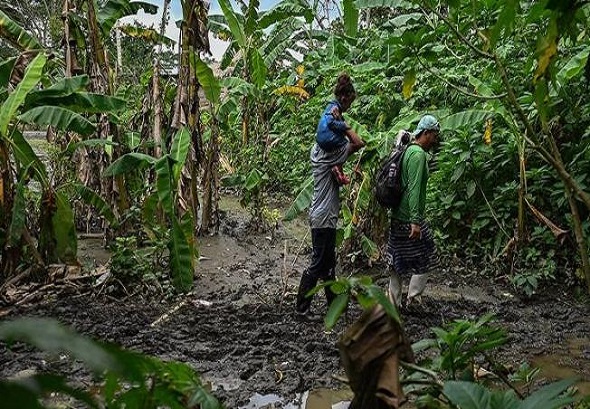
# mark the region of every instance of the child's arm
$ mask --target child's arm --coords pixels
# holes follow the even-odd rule
[[[340,133],[344,133],[351,128],[348,125],[344,120],[338,106],[334,105],[331,110],[327,115],[326,113],[327,119],[327,125],[332,131]]]

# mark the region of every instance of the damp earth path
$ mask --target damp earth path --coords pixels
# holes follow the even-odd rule
[[[331,333],[324,332],[322,317],[326,310],[321,297],[316,295],[312,308],[319,318],[302,320],[295,315],[292,307],[298,279],[308,260],[309,250],[300,228],[297,234],[281,227],[272,234],[253,234],[242,225],[240,220],[226,217],[220,235],[203,238],[200,244],[201,259],[196,275],[194,292],[175,301],[129,299],[118,301],[103,297],[75,296],[44,300],[39,304],[14,310],[6,319],[22,316],[53,317],[86,335],[168,360],[187,362],[212,386],[214,395],[220,399],[226,408],[257,408],[250,403],[253,396],[277,395],[281,400],[276,407],[306,407],[299,401],[306,391],[322,389],[341,390],[344,386],[337,378],[343,374],[336,345],[339,336],[360,312],[353,308]],[[544,381],[573,376],[580,378],[580,392],[590,393],[590,307],[573,299],[566,291],[555,288],[543,295],[527,299],[520,298],[508,285],[456,270],[447,269],[433,277],[421,304],[405,310],[403,316],[406,333],[412,342],[433,336],[430,328],[443,325],[456,319],[476,319],[487,313],[494,314],[496,323],[507,330],[510,342],[499,351],[498,361],[515,369],[525,361],[540,365]],[[89,376],[80,364],[47,355],[26,346],[10,347],[0,345],[0,376],[9,377],[26,370],[64,372],[72,381]],[[357,272],[370,275],[384,289],[388,280],[378,267]],[[155,325],[151,325],[181,300],[183,306]]]

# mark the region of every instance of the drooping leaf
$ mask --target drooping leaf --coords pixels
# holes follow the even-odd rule
[[[330,331],[335,325],[338,320],[347,307],[349,299],[349,293],[344,293],[338,295],[332,302],[329,307],[328,311],[324,319],[325,328]]]
[[[14,120],[14,116],[21,105],[24,102],[27,95],[37,84],[40,81],[43,69],[47,60],[46,56],[40,52],[26,68],[23,78],[12,93],[11,92],[0,108],[0,135],[6,135],[10,121]]]
[[[313,10],[307,2],[303,0],[283,0],[266,12],[262,13],[259,22],[259,28],[264,29],[278,22],[282,22],[289,17],[303,17],[306,23],[310,23],[314,18],[314,14]]]
[[[32,91],[27,95],[26,102],[29,106],[44,98],[48,98],[66,96],[70,95],[76,92],[85,91],[89,83],[89,77],[86,75],[81,75],[68,78],[64,78],[47,88],[39,90]]]
[[[74,188],[83,201],[88,204],[94,207],[99,213],[103,217],[107,220],[109,224],[112,228],[118,225],[116,218],[109,204],[93,190],[84,185],[79,183],[75,183]]]
[[[547,35],[542,38],[537,48],[537,67],[534,74],[534,81],[537,81],[542,76],[543,76],[557,53],[557,49],[559,38],[559,32],[557,26],[556,18],[554,16],[549,23]]]
[[[363,252],[369,259],[374,261],[378,259],[380,254],[379,249],[376,243],[363,234],[360,239]]]
[[[411,97],[416,80],[416,73],[414,69],[412,68],[405,73],[403,82],[402,93],[404,97],[406,100],[410,98]]]
[[[172,218],[172,224],[171,239],[169,245],[171,270],[174,286],[180,291],[185,292],[191,290],[193,281],[193,261],[192,252],[186,235],[182,227],[176,218]],[[184,215],[191,215],[188,212]]]
[[[158,7],[150,3],[138,1],[120,0],[107,0],[105,4],[100,9],[97,14],[97,18],[101,30],[104,36],[108,37],[112,28],[118,20],[126,16],[133,15],[142,9],[148,14],[156,14]]]
[[[290,221],[294,219],[302,212],[309,207],[311,203],[313,191],[313,178],[311,177],[304,182],[300,191],[294,201],[286,212],[283,219],[285,221]]]
[[[263,178],[262,174],[258,169],[254,168],[250,172],[246,178],[244,185],[244,188],[249,191],[253,191],[259,189],[261,183]]]
[[[15,189],[14,201],[12,207],[12,218],[9,226],[8,241],[8,245],[16,247],[20,246],[20,240],[26,225],[26,202],[24,194],[25,192],[25,185],[26,177],[21,177]],[[26,174],[28,170],[28,169],[24,172]]]
[[[158,196],[163,208],[166,213],[172,220],[176,220],[173,199],[172,173],[169,155],[166,155],[155,162],[155,168],[157,177],[156,184]]]
[[[138,26],[126,24],[127,25],[120,25],[116,28],[126,35],[130,37],[137,38],[147,41],[154,44],[162,44],[168,47],[174,48],[176,42],[168,37],[159,33],[159,32],[152,28],[138,27]]]
[[[219,4],[230,28],[232,35],[241,48],[245,49],[247,45],[247,39],[244,33],[242,26],[239,21],[237,17],[229,0],[219,0]]]
[[[126,108],[126,101],[120,98],[99,94],[80,92],[76,92],[68,95],[51,97],[45,96],[40,96],[33,101],[37,105],[46,105],[64,108],[77,113],[114,113]]]
[[[200,84],[203,88],[206,99],[216,106],[219,103],[221,91],[221,86],[219,80],[215,76],[212,69],[204,62],[199,58],[196,61],[196,75]]]
[[[140,153],[130,153],[122,156],[116,160],[104,171],[103,176],[106,177],[110,177],[136,170],[143,166],[150,165],[154,164],[157,160],[152,156]]]
[[[40,50],[43,48],[37,40],[15,22],[0,9],[0,37],[11,43],[15,48],[23,50]]]
[[[15,129],[11,134],[11,138],[10,140],[15,158],[25,168],[33,170],[34,178],[43,186],[47,186],[48,180],[48,176],[45,164],[41,161],[27,140],[23,136],[19,130]]]
[[[401,319],[398,311],[395,305],[391,301],[389,297],[385,295],[385,294],[378,286],[374,285],[369,285],[367,289],[368,294],[378,302],[389,316],[398,323],[401,324]]]
[[[73,212],[71,204],[67,197],[62,192],[56,192],[55,196],[56,200],[56,210],[52,217],[52,222],[54,235],[56,253],[59,260],[64,263],[76,263],[77,247],[77,238]]]
[[[267,67],[272,67],[280,58],[285,56],[285,51],[293,46],[294,41],[293,36],[296,30],[300,29],[305,24],[301,21],[293,18],[281,22],[281,24],[276,25],[268,36],[265,42],[261,48],[261,54],[264,58],[265,63]]]
[[[185,163],[190,145],[191,140],[189,131],[186,127],[182,127],[174,136],[170,150],[170,157],[174,160],[173,171],[173,181],[177,182],[179,180],[180,174]]]
[[[260,88],[266,83],[267,68],[263,59],[258,49],[251,49],[249,53],[249,57],[248,59],[250,67],[252,80],[255,85]]]
[[[80,114],[65,108],[46,105],[48,106],[40,106],[29,110],[18,116],[18,119],[25,123],[43,126],[51,126],[56,129],[64,131],[72,131],[82,135],[88,135],[93,133],[97,127]]]

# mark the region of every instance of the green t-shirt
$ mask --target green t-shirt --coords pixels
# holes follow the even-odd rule
[[[402,160],[402,173],[401,177],[402,187],[404,189],[400,206],[392,212],[392,218],[407,223],[414,223],[418,224],[424,220],[424,215],[426,200],[426,189],[428,177],[427,154],[418,144],[411,144],[407,149]]]

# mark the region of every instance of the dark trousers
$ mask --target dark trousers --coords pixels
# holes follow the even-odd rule
[[[336,253],[335,249],[336,241],[336,229],[330,228],[311,228],[312,242],[312,257],[310,266],[303,272],[299,286],[297,298],[296,308],[298,312],[304,312],[309,309],[312,301],[312,297],[306,297],[307,293],[317,285],[318,280],[326,281],[335,279]],[[333,300],[335,295],[328,286],[324,288],[328,307]]]

